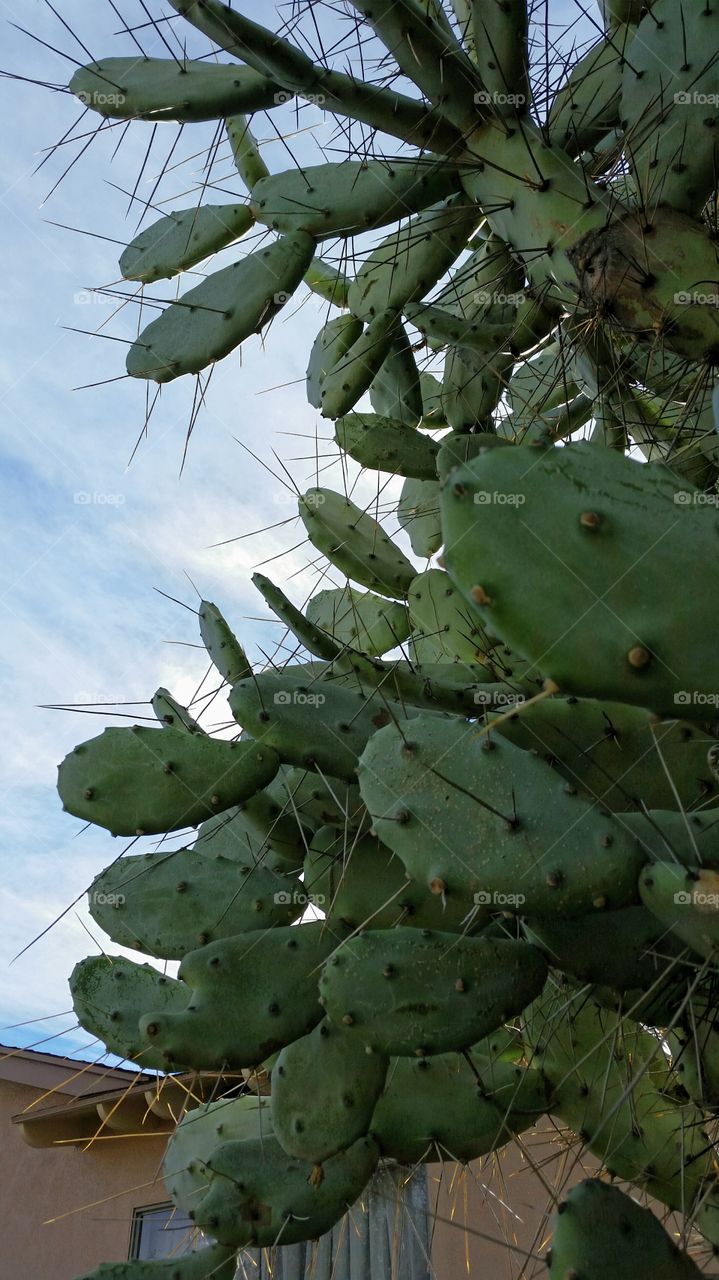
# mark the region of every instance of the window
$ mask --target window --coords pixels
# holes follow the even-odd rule
[[[175,1209],[171,1202],[136,1209],[133,1213],[130,1254],[131,1259],[151,1260],[183,1256],[194,1251],[198,1242],[198,1236],[193,1237],[193,1224],[189,1218]]]

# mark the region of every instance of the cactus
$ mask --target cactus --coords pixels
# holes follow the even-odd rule
[[[315,312],[304,387],[348,488],[340,492],[303,476],[297,511],[322,588],[299,608],[292,587],[257,573],[252,580],[285,631],[272,660],[258,672],[215,604],[199,602],[200,635],[242,736],[216,737],[163,687],[151,699],[158,728],[110,729],[72,751],[60,767],[58,790],[70,814],[131,838],[199,828],[183,848],[122,857],[97,875],[89,890],[92,917],[117,945],[182,964],[176,980],[149,966],[101,954],[78,964],[70,982],[79,1022],[109,1050],[160,1072],[257,1069],[272,1098],[236,1097],[223,1076],[218,1097],[187,1112],[169,1143],[163,1170],[174,1202],[218,1245],[177,1263],[110,1264],[92,1277],[203,1280],[209,1265],[222,1277],[239,1249],[315,1239],[356,1202],[380,1158],[411,1163],[474,1159],[497,1151],[549,1111],[562,1142],[666,1206],[719,1245],[712,1120],[719,1105],[719,1057],[715,1025],[719,855],[716,670],[718,449],[712,380],[719,361],[715,75],[719,21],[717,4],[603,0],[580,34],[560,14],[551,41],[524,0],[355,0],[358,58],[343,44],[341,72],[304,51],[322,45],[322,4],[307,39],[301,5],[282,36],[218,0],[168,0],[178,36],[194,27],[209,44],[197,59],[109,58],[75,69],[69,88],[101,121],[214,122],[234,172],[217,180],[210,148],[206,184],[227,200],[179,209],[140,229],[119,259],[123,278],[150,290],[227,250],[230,263],[179,289],[129,347],[128,374],[159,383],[206,371],[268,325],[291,297]],[[699,1271],[635,1201],[597,1179],[573,1189],[555,1219],[550,1276],[691,1276]],[[347,154],[271,173],[246,117],[307,101],[341,123]],[[357,497],[362,469],[371,472],[377,498]]]

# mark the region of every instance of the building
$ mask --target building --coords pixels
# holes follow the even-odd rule
[[[219,1089],[216,1076],[157,1077],[45,1053],[0,1046],[1,1167],[0,1280],[74,1280],[100,1263],[136,1257],[165,1257],[192,1248],[191,1224],[176,1215],[159,1173],[167,1137],[191,1096],[200,1101]],[[318,1244],[290,1246],[282,1260],[248,1251],[241,1258],[238,1280],[412,1280],[459,1280],[466,1275],[487,1280],[522,1280],[546,1275],[547,1219],[556,1197],[551,1190],[587,1176],[587,1164],[577,1162],[577,1149],[560,1142],[550,1122],[494,1155],[465,1167],[452,1164],[422,1166],[408,1183],[408,1170],[384,1171],[375,1181],[368,1195]]]

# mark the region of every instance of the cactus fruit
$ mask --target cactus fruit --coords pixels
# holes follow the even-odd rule
[[[317,1000],[317,969],[342,940],[336,928],[320,922],[261,930],[219,940],[185,955],[178,972],[190,1001],[180,1009],[147,1008],[140,1022],[140,1033],[153,1048],[153,1057],[161,1056],[166,1069],[185,1066],[202,1071],[256,1066],[285,1045],[308,1033],[323,1015]],[[239,1003],[235,997],[238,990],[243,992]]]
[[[325,1019],[307,1035],[283,1049],[272,1069],[272,1121],[275,1135],[285,1151],[296,1158],[320,1164],[366,1135],[369,1131],[375,1105],[384,1085],[389,1060],[378,1053],[365,1054],[354,1037],[347,1035],[344,1028]],[[307,1090],[308,1080],[313,1082],[312,1091]]]
[[[138,835],[168,832],[197,825],[200,821],[242,802],[273,780],[279,766],[279,758],[267,745],[261,746],[253,742],[232,742],[189,734],[179,729],[154,730],[136,726],[129,728],[108,728],[99,736],[75,748],[59,766],[58,789],[66,811],[108,829],[113,835]]]
[[[330,1022],[342,1027],[359,1049],[392,1056],[415,1056],[460,1051],[497,1028],[525,1006],[543,987],[547,970],[539,951],[525,943],[481,938],[459,938],[455,935],[431,930],[416,931],[400,927],[388,930],[367,930],[337,951],[323,968],[319,985],[323,1005]]]
[[[258,928],[289,924],[303,912],[300,882],[259,865],[242,866],[225,857],[207,858],[194,849],[181,849],[175,852],[131,856],[116,860],[94,880],[87,894],[92,917],[116,943],[168,960],[180,959],[188,952],[219,938],[228,937]]]
[[[696,1280],[703,1274],[688,1255],[679,1249],[650,1211],[642,1207],[618,1188],[596,1179],[588,1179],[572,1189],[566,1199],[559,1204],[554,1224],[549,1271],[552,1280],[565,1280],[570,1276],[591,1276],[593,1280]]]

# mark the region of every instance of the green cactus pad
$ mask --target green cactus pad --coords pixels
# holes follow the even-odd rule
[[[438,569],[431,569],[413,579],[408,594],[408,607],[416,638],[424,639],[423,660],[427,662],[462,662],[470,664],[485,664],[491,643],[476,616],[476,611],[468,606],[457,590],[446,572]]]
[[[689,1213],[696,1199],[709,1191],[711,1157],[701,1114],[692,1103],[683,1103],[671,1095],[671,1065],[663,1052],[660,1040],[623,1014],[598,1009],[584,991],[551,990],[548,986],[541,998],[525,1012],[525,1034],[534,1049],[532,1062],[544,1073],[552,1090],[550,1110],[581,1136],[591,1152],[615,1175],[641,1186],[670,1207]]]
[[[306,390],[308,402],[316,409],[322,409],[322,389],[327,372],[334,368],[363,333],[362,323],[353,316],[343,314],[330,320],[323,326],[312,345],[306,375]]]
[[[719,11],[709,3],[686,14],[670,0],[656,0],[640,22],[624,63],[620,116],[627,132],[626,153],[641,194],[643,207],[651,209],[659,202],[697,215],[715,187],[719,150],[717,139],[717,113],[715,53],[719,36]]]
[[[296,1158],[320,1164],[368,1133],[374,1108],[385,1082],[388,1060],[380,1054],[365,1054],[355,1039],[325,1019],[307,1035],[283,1049],[272,1069],[272,1119],[275,1135],[286,1152]]]
[[[453,893],[473,897],[479,905],[536,915],[577,914],[629,905],[637,899],[636,879],[646,857],[635,838],[552,773],[545,763],[507,742],[479,735],[477,727],[461,721],[422,715],[411,721],[401,736],[392,725],[374,735],[363,753],[358,771],[360,788],[378,837],[401,858],[411,876],[451,902]]]
[[[387,929],[400,925],[460,932],[474,932],[485,923],[486,914],[476,909],[471,899],[456,898],[448,904],[408,877],[404,864],[372,835],[348,835],[344,827],[325,825],[315,833],[304,863],[304,884],[311,901],[330,919],[353,930],[362,928]]]
[[[245,114],[239,113],[225,119],[225,127],[232,150],[233,159],[238,172],[247,189],[251,191],[260,179],[268,176],[269,171],[261,156],[257,142],[252,133]]]
[[[168,279],[196,265],[212,254],[226,247],[244,235],[253,224],[252,213],[247,205],[205,205],[171,213],[144,229],[122,253],[119,264],[123,278],[148,283],[161,279]]]
[[[426,435],[398,421],[372,414],[353,413],[339,418],[335,425],[335,440],[340,449],[364,467],[422,480],[432,480],[436,478],[436,461],[439,445]]]
[[[533,1125],[546,1109],[546,1087],[539,1072],[506,1063],[505,1083],[495,1096],[482,1078],[481,1069],[470,1050],[471,1062],[459,1054],[440,1054],[430,1058],[396,1058],[391,1060],[385,1089],[376,1106],[370,1130],[383,1155],[405,1164],[474,1160],[506,1144],[516,1134]]]
[[[252,574],[252,583],[260,592],[269,607],[308,652],[322,660],[330,662],[337,657],[340,651],[338,644],[329,632],[297,608],[277,585],[260,573]]]
[[[442,408],[447,421],[454,431],[464,432],[475,429],[479,423],[483,425],[496,408],[505,386],[504,374],[508,372],[511,362],[502,361],[503,369],[497,369],[494,351],[488,350],[486,358],[473,361],[468,348],[451,347],[447,353],[442,386]]]
[[[360,592],[348,586],[317,592],[308,603],[306,614],[308,620],[332,636],[341,649],[351,648],[373,656],[379,656],[401,644],[408,638],[411,629],[406,606],[368,592]]]
[[[397,308],[389,307],[375,315],[343,355],[325,371],[320,390],[321,412],[324,417],[334,419],[350,412],[370,386],[382,367],[396,340],[399,322]]]
[[[415,575],[414,567],[373,518],[343,495],[324,488],[312,488],[299,498],[299,512],[311,543],[349,578],[383,596],[399,599],[405,595]]]
[[[351,236],[380,227],[435,203],[460,189],[457,169],[428,156],[415,159],[388,163],[381,161],[348,161],[292,169],[260,180],[252,190],[252,210],[257,221],[281,233],[304,231],[318,238],[338,235]]]
[[[175,700],[168,690],[161,687],[156,692],[151,700],[153,710],[163,728],[172,728],[193,734],[207,736],[204,729],[194,719],[188,710]]]
[[[268,672],[237,684],[230,695],[230,705],[236,720],[254,736],[259,745],[266,746],[286,762],[353,781],[358,759],[371,735],[379,727],[388,723],[393,713],[403,720],[406,714],[399,704],[387,704],[386,698],[368,696],[330,681],[311,682],[301,675],[299,680],[292,678],[292,667],[280,672]]]
[[[713,618],[717,528],[715,509],[692,501],[693,493],[660,464],[640,464],[613,450],[585,443],[551,449],[493,449],[453,474],[443,491],[442,508],[447,571],[486,625],[568,693],[640,705],[668,716],[703,719],[717,686],[714,639],[718,622]],[[692,607],[699,590],[704,604],[700,615]],[[701,587],[697,578],[697,564],[702,564]]]
[[[328,824],[337,824],[347,831],[358,831],[369,826],[368,816],[357,785],[340,778],[298,768],[287,770],[286,792],[290,812],[296,812],[302,821],[315,828]]]
[[[116,860],[94,880],[87,894],[91,916],[115,942],[163,959],[181,959],[187,952],[215,940],[264,927],[288,925],[302,914],[304,898],[299,881],[258,865],[239,866],[234,860],[220,857],[207,858],[195,849],[182,849],[175,852],[131,856]]]
[[[633,33],[630,27],[623,27],[603,39],[573,65],[570,74],[555,95],[549,113],[547,124],[550,139],[573,156],[590,149],[619,123],[624,57]]]
[[[660,721],[643,708],[596,700],[556,697],[527,709],[499,725],[499,733],[526,750],[535,750],[566,778],[616,813],[635,808],[639,802],[650,809],[692,808],[709,803],[717,790],[705,759],[710,737],[701,727],[674,720]]]
[[[565,1280],[569,1277],[590,1277],[594,1280],[699,1280],[702,1273],[688,1255],[679,1249],[649,1209],[642,1207],[618,1188],[594,1178],[576,1185],[559,1205],[554,1220],[549,1274],[552,1280]]]
[[[318,1177],[311,1162],[297,1160],[287,1154],[274,1137],[221,1143],[209,1158],[206,1165],[210,1182],[209,1189],[195,1213],[195,1224],[231,1247],[287,1245],[316,1238],[326,1233],[354,1203],[374,1172],[380,1152],[370,1138],[361,1138],[351,1147],[326,1161]]]
[[[365,259],[349,291],[349,305],[353,314],[367,322],[387,309],[401,310],[410,302],[420,298],[440,279],[466,246],[467,241],[479,220],[477,208],[463,197],[457,196],[429,208],[394,231]]]
[[[237,65],[173,59],[143,58],[110,58],[81,67],[74,73],[68,89],[84,104],[107,118],[186,122],[220,119],[238,112],[264,110],[275,104],[279,86],[267,77],[250,68]]]
[[[440,497],[441,487],[438,480],[427,480],[405,479],[397,508],[398,523],[407,535],[413,552],[418,557],[429,558],[437,552],[442,544],[442,533],[440,517]]]
[[[221,1142],[271,1137],[273,1131],[269,1098],[250,1094],[239,1097],[226,1097],[186,1110],[168,1143],[162,1162],[162,1177],[175,1205],[183,1214],[196,1210],[209,1185],[203,1164]]]
[[[334,267],[318,256],[315,256],[305,274],[304,281],[313,293],[334,306],[347,309],[348,303],[349,281],[343,272]]]
[[[312,260],[315,241],[304,233],[300,232],[280,239],[232,264],[213,273],[170,305],[142,331],[128,352],[127,371],[130,376],[165,383],[185,374],[198,373],[226,356],[252,334],[260,331],[291,297]]]
[[[202,1248],[185,1256],[152,1261],[133,1260],[128,1262],[104,1263],[90,1273],[86,1273],[80,1280],[232,1280],[236,1276],[237,1262],[235,1249],[220,1244]]]
[[[236,638],[219,609],[211,602],[202,600],[198,612],[201,639],[214,665],[227,683],[231,685],[250,676],[253,672],[244,650]]]
[[[131,728],[108,728],[99,736],[75,748],[58,767],[58,789],[65,810],[86,821],[108,829],[114,836],[163,833],[190,827],[245,800],[272,781],[279,766],[279,757],[270,748],[253,742],[233,742],[189,734],[177,729],[151,729],[135,726]]]
[[[141,1032],[167,1066],[212,1070],[255,1066],[298,1037],[307,1034],[322,1016],[317,994],[318,968],[342,940],[336,928],[321,922],[256,931],[212,943],[183,957],[179,974],[191,999],[184,1009],[170,1011],[148,1009],[141,1021]]]
[[[150,965],[142,965],[119,956],[100,955],[86,958],[75,965],[69,980],[73,1008],[82,1027],[103,1042],[110,1053],[139,1064],[144,1069],[165,1069],[166,1062],[139,1030],[140,1017],[149,1009],[159,1009],[164,1014],[181,1010],[186,1006],[189,990],[184,984],[166,976]]]
[[[668,929],[696,952],[707,958],[715,958],[719,949],[719,871],[706,868],[688,868],[672,863],[658,862],[644,869],[639,881],[639,889],[643,903],[664,927]]]
[[[306,846],[306,834],[313,829],[313,822],[304,814],[296,811],[289,800],[282,771],[268,788],[258,792],[240,806],[232,808],[207,820],[200,825],[194,847],[203,856],[228,858],[241,865],[256,864],[284,873],[295,870],[301,865]]]
[[[442,1053],[464,1049],[523,1009],[543,989],[547,967],[540,953],[528,943],[460,937],[448,933],[397,928],[389,930],[367,930],[337,951],[323,968],[319,985],[323,1003],[330,1021],[343,1028],[358,1046],[389,1055],[408,1056]]]
[[[418,370],[411,344],[404,328],[399,326],[397,335],[387,355],[369,388],[370,402],[375,413],[402,423],[410,427],[416,427],[423,415],[422,377]]]
[[[653,914],[641,905],[570,919],[544,917],[540,922],[530,919],[526,923],[530,940],[543,949],[550,965],[582,982],[611,987],[618,992],[659,990],[671,985],[683,990],[686,985],[686,966],[677,963],[677,958],[684,950],[681,944],[669,935]]]

